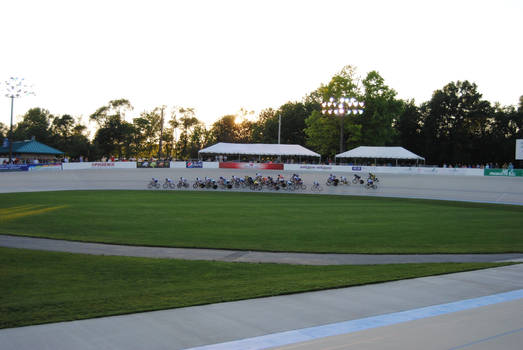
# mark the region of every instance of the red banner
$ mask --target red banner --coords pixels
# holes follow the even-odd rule
[[[251,169],[274,170],[283,170],[284,168],[283,164],[263,163],[244,163],[224,162],[220,162],[219,164],[219,168],[240,169]]]

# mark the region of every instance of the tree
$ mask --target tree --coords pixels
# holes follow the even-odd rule
[[[3,143],[4,138],[8,137],[9,132],[9,128],[4,124],[0,122],[0,138]]]
[[[397,141],[396,143],[409,150],[419,155],[423,156],[425,151],[424,146],[424,141],[422,131],[424,121],[419,109],[415,104],[413,100],[409,101],[403,102],[403,106],[397,122],[395,126],[397,137]]]
[[[396,131],[393,126],[397,122],[403,106],[401,101],[396,99],[396,92],[385,84],[383,78],[375,71],[370,71],[362,82],[364,89],[365,110],[363,115],[357,117],[357,123],[361,125],[361,143],[365,145],[375,146],[394,145],[396,138]]]
[[[193,108],[188,108],[178,107],[175,113],[181,115],[178,119],[178,124],[181,128],[181,132],[180,136],[176,145],[177,152],[177,156],[183,159],[189,159],[191,156],[191,136],[193,129],[197,126],[202,124],[195,116],[195,112]]]
[[[319,104],[312,102],[307,103],[297,102],[288,102],[280,107],[277,113],[281,118],[281,143],[286,144],[295,144],[304,145],[306,142],[306,136],[305,129],[307,126],[305,121],[311,114],[314,110],[318,110],[321,106]]]
[[[493,114],[493,110],[489,102],[482,99],[482,95],[478,92],[476,84],[466,81],[450,82],[440,90],[435,91],[431,100],[421,105],[421,112],[424,122],[422,133],[425,140],[425,153],[430,160],[438,164],[448,163],[453,164],[463,163],[467,164],[483,162],[483,156],[478,148],[484,138],[484,132],[487,128],[490,118]]]
[[[53,146],[53,141],[52,133],[50,129],[50,126],[54,116],[49,113],[49,111],[41,108],[32,108],[24,115],[22,121],[17,124],[14,133],[14,140],[25,140],[30,139],[33,137],[40,142],[48,145]]]
[[[356,68],[352,66],[345,66],[338,74],[334,75],[329,84],[320,86],[317,90],[309,95],[305,101],[311,103],[313,110],[309,118],[306,119],[306,127],[304,131],[306,135],[306,144],[325,158],[332,158],[339,152],[339,148],[340,133],[343,132],[343,147],[357,145],[361,139],[361,126],[357,118],[339,117],[335,115],[324,115],[319,112],[319,104],[323,101],[328,101],[330,97],[337,99],[344,97],[351,97],[362,101],[362,93],[360,87],[360,79],[356,72]]]
[[[95,135],[94,142],[99,155],[108,156],[117,155],[121,159],[124,155],[128,157],[132,155],[132,150],[129,146],[133,143],[134,135],[136,130],[131,123],[125,121],[125,112],[134,109],[127,99],[111,100],[107,105],[99,108],[95,113],[91,114],[89,118],[97,123],[99,127]]]
[[[251,126],[251,142],[256,143],[263,143],[270,144],[277,143],[278,137],[278,122],[277,111],[270,108],[261,111],[256,121],[253,122]]]
[[[237,117],[236,115],[226,115],[217,120],[211,127],[211,133],[213,142],[216,143],[220,142],[233,143],[237,142],[238,128],[235,121]]]

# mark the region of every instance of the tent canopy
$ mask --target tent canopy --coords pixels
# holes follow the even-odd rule
[[[409,151],[402,147],[381,147],[361,146],[356,148],[337,155],[334,157],[339,158],[363,158],[386,159],[409,159],[424,160],[425,158],[419,156]]]
[[[283,144],[247,144],[225,143],[217,143],[217,144],[203,149],[198,152],[200,154],[222,154],[245,155],[289,156],[299,156],[320,157],[320,155],[299,145]]]

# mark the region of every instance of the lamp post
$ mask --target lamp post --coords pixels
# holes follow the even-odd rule
[[[6,88],[6,92],[5,96],[11,99],[10,129],[9,134],[8,140],[9,144],[9,164],[12,164],[12,154],[13,132],[13,111],[14,99],[30,95],[34,95],[31,87],[25,84],[24,78],[12,77],[10,79],[5,81]]]
[[[363,114],[364,110],[364,102],[357,101],[355,98],[350,98],[342,97],[337,101],[332,97],[330,97],[329,102],[322,102],[322,114],[327,115],[340,115],[340,153],[344,152],[344,117],[351,114],[355,115],[359,114]]]

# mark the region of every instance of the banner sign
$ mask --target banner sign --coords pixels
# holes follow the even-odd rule
[[[0,172],[21,171],[28,171],[29,167],[29,165],[25,164],[2,164],[4,165],[0,165]]]
[[[299,169],[308,170],[331,170],[332,168],[332,166],[324,165],[301,165],[300,164]]]
[[[187,161],[186,164],[186,168],[203,168],[203,162],[201,161]]]
[[[113,162],[92,162],[91,165],[91,167],[95,168],[99,168],[114,167],[115,165],[115,163]]]
[[[510,176],[510,177],[514,176],[523,177],[523,169],[484,169],[484,175],[487,176]]]
[[[144,161],[142,162],[137,162],[137,168],[170,168],[170,161]]]
[[[51,163],[47,164],[30,164],[28,170],[31,171],[52,170],[62,170],[62,164],[60,163]]]
[[[242,163],[224,162],[220,162],[219,164],[219,168],[240,169],[251,169],[274,170],[283,170],[284,168],[283,164],[263,163]]]
[[[523,160],[523,139],[517,139],[516,142],[515,159],[518,160]]]

